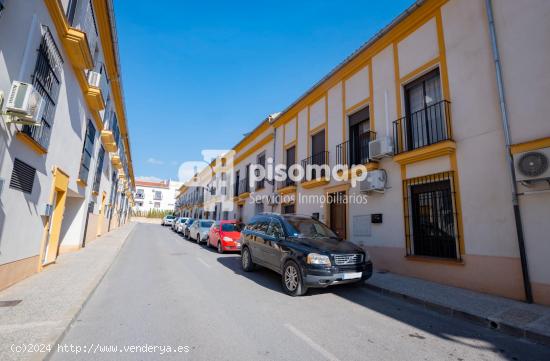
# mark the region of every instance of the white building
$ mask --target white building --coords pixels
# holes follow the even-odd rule
[[[245,222],[261,211],[308,214],[319,218],[341,236],[361,245],[371,253],[375,267],[397,273],[516,299],[526,299],[530,293],[535,303],[550,304],[550,183],[550,126],[549,27],[550,1],[492,0],[503,85],[505,89],[507,118],[501,112],[501,99],[489,20],[490,9],[483,0],[427,0],[417,2],[292,103],[276,118],[263,121],[233,148],[235,154],[233,175],[235,208],[229,218],[240,218]],[[356,196],[364,193],[349,182],[320,178],[277,184],[249,182],[251,165],[265,162],[267,158],[274,158],[276,164],[335,164],[365,165],[369,171],[382,170],[388,180],[374,192],[367,192],[368,204],[341,202],[336,196]],[[185,186],[180,197],[182,211],[194,215],[202,209],[204,197],[192,196],[193,189]],[[289,196],[284,204],[256,203],[250,201],[257,194],[270,194],[275,191]],[[333,202],[307,200],[307,195],[332,195]],[[378,145],[370,155],[368,144],[372,143]]]
[[[0,124],[0,290],[55,262],[58,253],[77,250],[93,239],[126,222],[133,184],[133,173],[123,100],[115,31],[111,0],[55,0],[31,1],[3,0],[0,7],[0,89],[4,97]],[[9,94],[15,81],[32,84],[45,103],[44,114],[36,119],[40,126],[12,123],[20,117],[6,114]]]
[[[136,188],[134,196],[135,200],[135,205],[134,210],[138,212],[147,212],[152,209],[173,211],[175,207],[176,197],[179,193],[178,189],[182,186],[182,183],[170,180],[157,182],[145,181],[137,179],[136,182]]]

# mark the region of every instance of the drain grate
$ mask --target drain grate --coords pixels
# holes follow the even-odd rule
[[[0,307],[12,307],[18,305],[23,300],[11,300],[7,301],[0,301]]]

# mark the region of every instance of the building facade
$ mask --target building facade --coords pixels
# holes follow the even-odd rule
[[[0,290],[54,263],[59,253],[78,250],[92,240],[127,222],[129,206],[132,202],[133,174],[129,140],[124,109],[122,87],[112,7],[111,0],[63,0],[25,1],[3,0],[0,18],[0,74],[0,89],[4,97],[0,127],[0,181]],[[20,123],[18,117],[6,109],[6,103],[14,82],[29,83],[42,98],[44,108],[37,125]]]
[[[177,182],[170,180],[157,182],[145,181],[137,179],[136,182],[134,198],[135,200],[135,211],[140,212],[147,212],[153,209],[158,210],[171,211],[175,211],[176,198],[178,194],[178,189],[182,186],[182,182]]]
[[[271,211],[312,215],[329,225],[335,232],[369,250],[376,268],[441,283],[516,299],[532,298],[537,303],[550,304],[550,266],[546,257],[550,252],[550,201],[548,174],[543,171],[550,155],[550,102],[550,80],[546,66],[550,61],[549,24],[550,2],[533,1],[526,4],[511,0],[494,1],[489,9],[483,0],[427,0],[417,2],[278,115],[265,120],[234,147],[234,169],[230,175],[234,209],[226,216],[246,221],[259,212]],[[364,165],[370,173],[384,180],[384,187],[376,189],[353,187],[350,182],[324,178],[319,174],[310,180],[274,182],[249,182],[251,164],[264,164],[271,157],[275,163],[309,165]],[[184,188],[180,196],[182,207],[192,214],[205,216],[192,188]],[[256,202],[258,194],[285,194],[285,200]],[[499,61],[495,61],[491,31],[494,23]],[[359,195],[367,195],[367,205],[344,200]],[[501,71],[505,100],[497,81],[497,69]],[[536,166],[538,170],[531,174],[529,169]],[[521,161],[528,169],[519,169]],[[205,182],[203,189],[210,190]]]

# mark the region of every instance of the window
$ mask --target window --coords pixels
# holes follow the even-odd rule
[[[162,200],[162,192],[160,191],[154,191],[154,200]]]
[[[256,224],[254,228],[255,231],[263,233],[267,233],[267,231],[269,227],[270,222],[269,218],[261,218]]]
[[[293,146],[286,150],[286,155],[285,159],[286,163],[287,178],[283,181],[283,187],[291,186],[296,185],[294,181],[290,179],[289,174],[289,168],[296,163],[296,148],[297,147]]]
[[[159,209],[160,207],[160,202],[154,202],[154,208]]]
[[[365,164],[368,160],[368,144],[371,139],[370,124],[370,111],[368,106],[349,116],[349,141],[348,145],[349,149],[349,166]]]
[[[295,213],[295,205],[293,204],[287,204],[282,206],[282,213],[285,214],[291,214]]]
[[[457,227],[457,212],[455,207],[454,176],[453,172],[444,172],[428,176],[404,180],[405,200],[407,207],[405,215],[407,254],[414,255],[453,259],[460,258],[459,239]]]
[[[410,83],[405,86],[405,103],[406,117],[402,121],[401,128],[403,131],[403,137],[405,150],[410,150],[436,143],[443,140],[450,139],[450,127],[448,121],[448,102],[442,99],[441,84],[439,69],[437,69]]]
[[[255,213],[256,215],[264,212],[264,204],[260,202],[259,203],[255,203]]]
[[[1,17],[5,7],[4,4],[4,0],[0,0],[0,17]]]
[[[311,156],[302,164],[305,168],[309,165],[323,165],[327,163],[327,153],[325,150],[325,129],[311,136]],[[311,169],[309,173],[306,171],[310,177],[310,179],[316,179],[321,177],[325,177],[325,169],[321,169],[320,172],[316,169]]]
[[[279,238],[284,236],[284,232],[281,223],[277,220],[276,219],[272,219],[267,232],[267,235],[271,236],[275,238]]]
[[[99,192],[100,185],[101,179],[101,172],[103,168],[104,157],[105,153],[103,146],[101,146],[98,155],[98,157],[94,179],[93,190],[95,192]]]
[[[265,165],[266,157],[265,153],[261,153],[257,158],[257,164],[265,169]],[[265,180],[263,179],[256,182],[256,190],[260,190],[264,188],[265,186]]]
[[[43,147],[47,148],[49,143],[59,89],[61,68],[63,60],[50,32],[47,27],[42,26],[43,33],[39,49],[36,63],[32,78],[33,85],[43,98],[45,104],[40,126],[23,125],[22,132],[28,135]]]
[[[95,133],[96,131],[91,120],[88,120],[88,123],[84,141],[81,162],[80,167],[79,174],[78,178],[83,181],[87,183],[89,173],[89,169],[93,152],[93,149],[95,137]]]
[[[139,199],[143,199],[144,197],[144,189],[139,188],[139,189],[136,190],[136,198]]]
[[[35,168],[16,158],[15,158],[14,162],[14,166],[11,177],[10,182],[10,188],[16,189],[26,193],[32,193],[32,192],[36,170]]]

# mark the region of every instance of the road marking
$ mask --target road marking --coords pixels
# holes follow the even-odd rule
[[[210,265],[201,258],[200,257],[196,257],[197,260],[201,263],[208,268],[211,268],[211,265]]]
[[[293,325],[287,323],[283,325],[290,330],[293,333],[300,338],[305,342],[312,348],[319,352],[321,354],[327,359],[333,361],[339,361],[339,359],[334,355],[312,340],[306,335],[299,330],[294,327]]]

